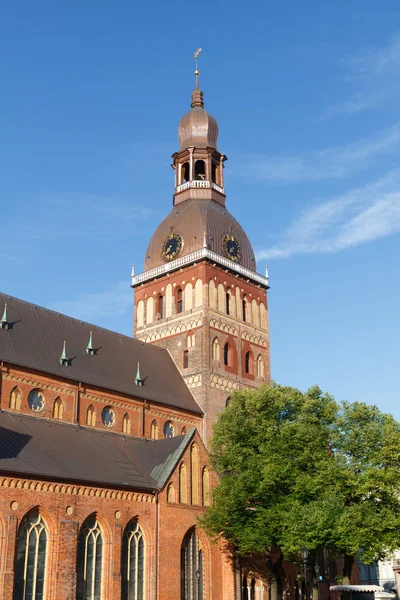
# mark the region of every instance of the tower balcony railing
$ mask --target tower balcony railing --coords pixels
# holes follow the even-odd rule
[[[176,193],[181,192],[190,188],[211,188],[221,193],[224,193],[224,188],[215,183],[205,180],[192,180],[179,185],[176,188]]]
[[[260,284],[268,288],[268,277],[263,276],[248,268],[236,263],[229,259],[222,256],[206,247],[194,252],[162,265],[136,275],[132,275],[132,287],[166,274],[187,265],[192,264],[201,260],[207,259],[240,275],[252,281]]]

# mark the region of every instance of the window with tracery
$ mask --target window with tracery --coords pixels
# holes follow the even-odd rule
[[[201,541],[197,535],[195,530],[191,530],[185,537],[182,545],[181,556],[181,600],[204,600],[204,552]]]
[[[28,398],[28,404],[31,409],[35,412],[40,412],[45,408],[45,404],[44,397],[41,391],[37,389],[30,391]]]
[[[18,388],[14,388],[11,392],[10,397],[10,401],[9,408],[15,410],[20,410],[21,406],[21,394]]]
[[[144,574],[145,568],[144,562],[145,560],[145,545],[142,531],[137,522],[133,521],[126,527],[123,538],[122,557],[122,600],[144,600],[145,580]]]
[[[123,418],[122,425],[122,430],[124,434],[130,435],[131,433],[131,421],[128,414],[125,414]]]
[[[101,600],[102,569],[103,555],[103,538],[101,529],[96,517],[89,517],[82,526],[78,538],[77,565],[77,583],[76,600]]]
[[[164,424],[163,431],[165,439],[166,438],[170,438],[174,437],[175,433],[175,430],[173,425],[172,422],[168,421]]]
[[[16,560],[14,593],[13,600],[43,600],[45,591],[46,561],[48,532],[45,523],[37,509],[35,509],[28,514],[22,521],[18,532]]]
[[[61,420],[63,417],[63,404],[60,398],[57,398],[54,403],[53,408],[53,418]]]

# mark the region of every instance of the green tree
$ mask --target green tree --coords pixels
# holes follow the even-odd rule
[[[294,561],[303,545],[316,555],[324,548],[330,549],[334,556],[345,558],[344,578],[350,577],[354,557],[361,552],[364,563],[379,559],[400,546],[400,426],[391,415],[381,413],[377,407],[359,403],[339,403],[315,386],[304,393],[295,389],[274,384],[257,390],[241,390],[233,394],[229,405],[221,414],[214,427],[211,445],[211,459],[213,467],[220,474],[220,482],[214,493],[214,501],[201,523],[212,535],[221,536],[241,555],[267,552],[273,547],[278,547],[286,558]]]

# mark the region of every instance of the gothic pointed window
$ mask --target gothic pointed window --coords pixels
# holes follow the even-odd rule
[[[191,488],[191,505],[200,505],[199,490],[199,456],[198,447],[195,443],[191,447],[190,460],[191,460],[190,464]]]
[[[252,351],[247,351],[245,355],[245,373],[248,374],[252,374],[253,370],[253,356],[251,352]]]
[[[209,506],[210,504],[210,484],[209,471],[206,465],[203,469],[202,476],[202,502],[203,506]]]
[[[179,502],[183,504],[187,504],[188,502],[187,485],[187,473],[186,466],[183,462],[180,466],[179,473]]]
[[[242,318],[245,323],[247,320],[247,299],[245,294],[242,299]]]
[[[231,352],[228,341],[224,346],[224,365],[226,366],[230,366]]]
[[[204,600],[204,552],[202,544],[195,530],[191,530],[184,538],[181,551],[181,600]]]
[[[58,396],[55,401],[53,407],[53,418],[60,420],[62,420],[63,416],[63,404],[60,398]]]
[[[11,391],[9,408],[15,410],[20,410],[21,406],[21,394],[18,388],[16,387]]]
[[[171,503],[175,503],[176,499],[175,490],[174,484],[170,483],[167,489],[167,502]]]
[[[18,532],[15,574],[14,600],[43,600],[45,592],[46,562],[48,532],[44,521],[38,510],[34,508],[22,521]]]
[[[227,290],[225,295],[226,305],[226,314],[229,315],[230,315],[230,292],[228,291]]]
[[[77,583],[76,600],[101,600],[102,569],[103,555],[103,538],[101,529],[96,517],[89,517],[81,527],[78,539],[77,564]]]
[[[145,547],[143,534],[141,529],[136,521],[132,521],[126,528],[124,532],[122,550],[122,600],[143,600],[145,591],[145,578],[144,574],[145,566],[144,561]]]
[[[163,295],[160,294],[157,299],[156,312],[156,318],[159,320],[164,318],[164,299]]]
[[[264,377],[264,365],[261,354],[257,356],[257,376],[260,377]]]

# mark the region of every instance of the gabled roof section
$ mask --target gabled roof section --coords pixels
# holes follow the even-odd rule
[[[163,488],[184,452],[195,435],[196,429],[190,429],[186,435],[160,440],[146,440],[43,419],[33,416],[22,415],[0,411],[0,473],[18,474],[61,481],[85,482],[91,484],[121,487],[150,492],[155,492]]]
[[[64,315],[0,293],[0,309],[7,303],[8,329],[0,329],[0,360],[23,367],[79,382],[145,399],[201,415],[202,412],[184,381],[179,370],[167,350],[142,342],[138,340]],[[68,365],[59,362],[65,339]],[[134,385],[138,361],[143,385]],[[94,354],[88,353],[87,348],[91,331]]]

